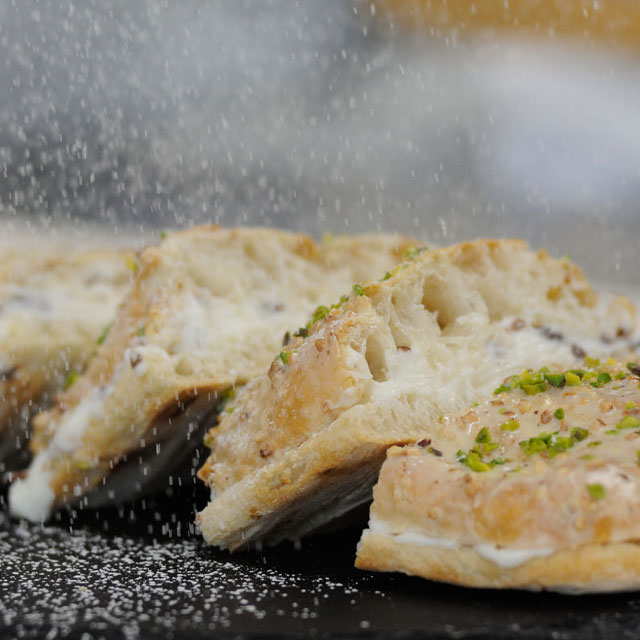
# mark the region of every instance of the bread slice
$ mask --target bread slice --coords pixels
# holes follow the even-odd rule
[[[42,246],[35,252],[25,246],[2,249],[0,253],[0,471],[15,469],[27,462],[25,454],[29,433],[29,418],[51,399],[51,395],[85,367],[90,357],[96,350],[96,342],[106,324],[111,321],[119,302],[131,282],[131,272],[125,261],[133,256],[133,251],[100,249],[82,250],[53,246]]]
[[[45,520],[58,505],[76,503],[93,506],[131,499],[162,481],[181,461],[190,459],[194,448],[201,443],[204,424],[215,422],[218,403],[232,395],[232,388],[247,382],[265,368],[281,345],[286,328],[302,322],[321,300],[346,292],[355,278],[365,278],[396,265],[407,248],[415,245],[415,240],[388,235],[337,238],[319,247],[308,236],[268,229],[224,230],[208,225],[169,235],[160,246],[146,249],[140,257],[133,289],[122,305],[110,333],[84,376],[58,398],[57,407],[36,417],[33,447],[37,454],[25,477],[12,484],[9,496],[11,513],[34,520]]]
[[[359,543],[356,566],[365,569],[401,572],[472,587],[546,589],[575,593],[629,590],[640,588],[640,418],[640,366],[606,365],[590,361],[591,367],[565,375],[562,371],[527,373],[508,380],[503,390],[425,430],[430,435],[415,446],[390,449],[376,485],[369,526]]]
[[[257,542],[276,543],[284,538],[296,538],[367,500],[389,446],[421,440],[441,414],[460,408],[489,392],[511,371],[528,367],[537,369],[550,360],[565,365],[580,363],[586,353],[603,356],[628,349],[636,324],[634,307],[624,298],[601,303],[578,267],[568,261],[551,258],[544,251],[532,252],[522,240],[480,240],[431,251],[415,252],[415,257],[375,283],[355,288],[349,299],[298,333],[267,371],[250,383],[231,404],[218,427],[210,431],[211,454],[199,475],[211,488],[211,501],[198,517],[206,542],[231,549]]]

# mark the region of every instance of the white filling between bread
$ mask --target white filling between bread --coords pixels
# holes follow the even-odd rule
[[[3,302],[0,312],[0,342],[4,342],[10,338],[13,331],[25,326],[49,328],[57,323],[62,327],[73,326],[82,331],[98,332],[110,317],[118,303],[122,292],[119,286],[112,284],[117,278],[117,268],[108,262],[96,264],[96,276],[99,280],[87,286],[81,281],[67,281],[62,284],[48,281],[39,288],[33,288],[11,284],[5,285],[3,292]]]
[[[98,417],[102,414],[105,400],[111,393],[115,385],[115,381],[106,386],[93,388],[81,401],[77,406],[67,413],[63,414],[63,418],[56,431],[51,445],[59,451],[70,452],[74,451],[82,445],[82,438],[90,420]]]
[[[48,518],[55,503],[55,494],[50,485],[52,478],[49,463],[58,457],[60,452],[72,452],[81,447],[83,435],[91,419],[99,417],[103,413],[104,402],[111,393],[117,380],[117,375],[113,382],[106,386],[92,389],[74,409],[65,414],[51,442],[46,449],[36,455],[25,478],[16,480],[9,488],[9,509],[14,516],[28,519],[35,522],[42,522]]]
[[[438,344],[427,352],[416,345],[409,350],[385,348],[385,381],[373,381],[371,398],[382,405],[403,394],[415,394],[416,398],[428,397],[430,402],[449,410],[462,402],[470,402],[478,396],[488,395],[506,375],[517,373],[523,368],[537,369],[550,363],[558,362],[566,364],[578,360],[572,351],[575,344],[592,357],[608,357],[613,347],[596,339],[573,335],[569,335],[562,339],[549,339],[541,330],[528,326],[516,331],[510,329],[516,317],[507,317],[494,325],[478,322],[467,316],[466,321],[457,327],[461,332],[445,337],[446,347]],[[472,349],[469,341],[478,346]]]
[[[51,474],[47,467],[49,457],[46,452],[37,455],[31,465],[25,478],[17,480],[10,486],[8,497],[10,510],[13,516],[26,519],[32,522],[42,522],[49,516],[55,500],[55,494],[50,485],[51,479]]]
[[[442,538],[430,537],[418,532],[406,531],[399,533],[393,533],[387,524],[373,517],[369,523],[370,531],[386,537],[400,544],[411,544],[421,546],[429,546],[446,549],[459,550],[470,549],[502,568],[513,568],[537,557],[550,555],[557,550],[547,547],[518,549],[501,547],[487,543],[472,545],[464,545],[454,540]]]

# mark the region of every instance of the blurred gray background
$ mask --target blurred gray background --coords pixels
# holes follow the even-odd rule
[[[99,223],[106,233],[138,233],[208,221],[226,224],[267,224],[321,234],[386,229],[415,233],[441,243],[479,236],[521,236],[557,255],[568,253],[596,279],[622,289],[636,287],[640,232],[640,58],[562,43],[483,38],[472,42],[414,36],[371,16],[368,3],[342,0],[247,2],[123,2],[14,2],[0,1],[0,221],[6,228],[28,221],[36,230]]]

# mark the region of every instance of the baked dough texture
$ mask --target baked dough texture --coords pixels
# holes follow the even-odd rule
[[[133,255],[132,251],[103,249],[83,250],[60,246],[32,246],[25,244],[21,247],[6,247],[0,250],[0,471],[15,469],[27,462],[25,454],[29,433],[29,418],[72,376],[83,370],[96,348],[96,342],[105,325],[114,317],[117,306],[131,282],[131,272],[126,265],[127,258]]]
[[[374,491],[370,522],[359,543],[356,566],[364,569],[395,571],[472,587],[545,589],[574,593],[630,590],[640,588],[640,418],[640,367],[604,366],[592,362],[593,368],[581,369],[582,381],[572,379],[568,385],[555,377],[542,393],[528,385],[493,394],[461,412],[443,418],[444,430],[434,425],[418,445],[390,449]]]
[[[215,421],[218,404],[233,395],[233,387],[245,383],[266,368],[280,346],[287,328],[302,322],[321,301],[344,293],[355,279],[368,278],[397,264],[407,247],[415,246],[415,240],[394,235],[374,234],[354,238],[338,237],[320,246],[307,236],[269,229],[244,229],[226,230],[208,226],[171,234],[158,246],[145,249],[134,266],[136,276],[132,290],[121,306],[110,332],[84,376],[59,397],[55,407],[35,418],[32,445],[36,455],[24,477],[13,484],[8,495],[12,514],[38,521],[46,519],[59,505],[76,503],[91,506],[131,499],[165,481],[171,470],[190,457],[201,442],[203,421]]]
[[[579,268],[567,260],[552,259],[545,251],[533,252],[520,240],[481,240],[430,251],[415,251],[409,260],[376,282],[354,288],[348,300],[315,315],[264,373],[251,382],[230,403],[218,427],[209,432],[212,453],[198,474],[211,488],[211,501],[198,518],[206,542],[229,549],[299,537],[368,500],[387,450],[391,445],[415,442],[433,429],[440,415],[457,409],[491,392],[509,372],[525,368],[536,369],[552,361],[565,366],[580,363],[586,353],[601,357],[628,350],[636,327],[635,309],[627,299],[599,300]]]

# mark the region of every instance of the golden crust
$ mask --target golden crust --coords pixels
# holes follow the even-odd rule
[[[39,250],[35,256],[27,248],[3,250],[0,267],[0,427],[0,458],[10,469],[23,460],[19,455],[20,443],[26,443],[28,417],[62,385],[70,373],[82,370],[95,351],[96,340],[105,324],[111,319],[132,277],[125,261],[133,255],[132,251],[99,249],[83,250],[47,247]]]
[[[337,240],[320,246],[308,236],[270,229],[221,229],[213,225],[171,234],[158,246],[145,249],[138,258],[137,275],[130,295],[125,299],[107,338],[84,376],[68,391],[58,398],[56,407],[36,417],[33,449],[45,458],[49,484],[55,493],[52,508],[64,502],[75,502],[110,475],[110,470],[132,454],[139,455],[176,437],[199,441],[199,435],[189,430],[199,428],[204,416],[213,413],[224,392],[251,379],[267,366],[290,324],[302,321],[321,300],[347,291],[355,273],[377,274],[381,270],[392,268],[399,253],[416,244],[415,239],[385,234]],[[177,422],[190,404],[199,407],[191,426]]]
[[[635,541],[606,544],[587,544],[563,550],[544,557],[536,557],[512,568],[502,568],[481,555],[472,548],[450,549],[404,542],[400,543],[383,534],[367,531],[359,542],[356,568],[379,571],[399,571],[411,575],[464,586],[490,588],[519,588],[531,590],[550,590],[568,593],[609,592],[636,590],[640,584],[640,545]]]
[[[198,475],[211,487],[212,500],[199,517],[205,539],[212,544],[232,548],[261,539],[272,541],[295,536],[307,528],[305,512],[300,512],[301,498],[315,492],[319,520],[346,508],[323,494],[323,473],[341,471],[340,455],[350,459],[358,448],[381,447],[416,440],[441,413],[462,406],[509,373],[508,366],[534,366],[552,350],[561,362],[576,362],[573,340],[596,340],[609,332],[627,334],[635,329],[635,309],[617,300],[605,311],[580,269],[568,261],[550,258],[545,252],[531,253],[524,242],[516,240],[481,240],[421,253],[380,282],[370,283],[309,328],[307,337],[296,337],[288,344],[284,360],[278,358],[267,372],[250,383],[233,402],[233,413],[224,415],[219,426],[210,432],[212,453]],[[330,432],[332,439],[319,449],[341,452],[315,463],[311,475],[288,481],[286,495],[265,479],[287,475],[291,467],[305,466],[304,456]],[[545,350],[518,348],[504,322],[513,317],[520,317],[531,339],[544,344]],[[607,335],[607,341],[595,345],[604,353],[628,347]],[[372,485],[363,484],[350,502],[367,500]],[[544,338],[550,326],[567,334],[562,339]],[[500,358],[500,350],[514,348],[512,359]],[[289,529],[278,526],[286,512]],[[257,525],[253,513],[263,514],[262,523]]]
[[[640,538],[640,474],[637,452],[640,442],[640,401],[639,378],[622,365],[588,360],[570,385],[543,383],[546,388],[531,395],[516,387],[490,396],[432,426],[417,446],[390,449],[374,490],[369,529],[362,536],[356,566],[383,571],[394,570],[469,586],[542,588],[582,591],[624,590],[640,587],[640,569],[629,562],[637,560],[637,542]],[[612,562],[608,547],[620,549],[621,557]]]

